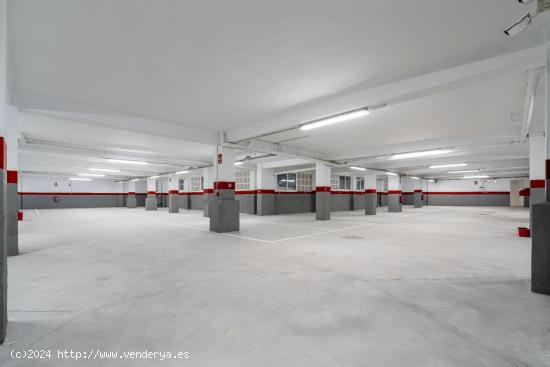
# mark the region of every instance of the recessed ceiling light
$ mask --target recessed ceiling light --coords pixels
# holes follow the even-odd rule
[[[450,171],[446,172],[450,174],[469,173],[473,173],[481,171],[478,169],[473,169],[471,170],[464,170]]]
[[[451,152],[451,150],[447,149],[435,149],[437,150],[432,150],[415,152],[405,153],[395,154],[390,157],[391,160],[404,159],[405,159],[430,156],[437,155],[446,154]]]
[[[138,179],[134,179],[130,180],[132,182],[136,182],[140,180]]]
[[[428,182],[430,182],[434,183],[436,181],[432,179],[428,179]]]
[[[463,179],[477,179],[488,178],[491,176],[485,175],[473,175],[471,176],[464,176]]]
[[[347,121],[353,119],[361,117],[366,116],[371,112],[366,108],[356,110],[352,111],[321,119],[305,123],[300,126],[300,130],[308,130],[330,125]]]
[[[95,177],[105,177],[105,174],[101,174],[85,173],[79,173],[78,176],[82,176]]]
[[[243,165],[243,162],[241,161],[237,161],[233,163],[235,164],[233,165],[238,166]]]
[[[433,165],[429,166],[430,169],[447,168],[456,167],[460,167],[467,166],[467,164],[465,163],[454,163],[456,164],[451,164]]]
[[[155,179],[161,177],[157,175],[155,176],[151,176],[148,178],[152,179]]]
[[[90,181],[93,179],[87,178],[82,178],[72,177],[68,179],[71,181]]]
[[[114,169],[96,168],[89,168],[90,171],[107,172],[117,173],[121,171],[118,169]]]
[[[350,169],[354,170],[365,171],[366,171],[366,168],[355,166],[350,166]]]
[[[387,174],[385,175],[398,176],[399,174],[392,172],[384,172]]]
[[[414,176],[409,177],[412,179],[418,180],[421,178]]]
[[[149,162],[139,161],[128,160],[116,159],[109,159],[109,162],[116,163],[128,164],[143,165],[147,165],[148,163]]]
[[[530,14],[529,13],[526,15],[521,19],[515,23],[510,27],[503,32],[508,36],[512,37],[518,34],[523,31],[531,24],[532,20],[532,18]]]
[[[187,170],[183,170],[185,171],[179,171],[175,173],[177,174],[184,174],[190,172]]]

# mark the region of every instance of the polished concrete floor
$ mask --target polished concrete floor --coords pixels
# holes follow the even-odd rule
[[[0,366],[7,366],[267,366],[550,366],[550,297],[530,293],[530,240],[516,237],[516,227],[528,223],[528,211],[523,208],[427,207],[420,209],[405,207],[404,213],[388,213],[382,208],[376,217],[368,217],[359,212],[334,212],[330,222],[315,222],[313,213],[262,217],[241,215],[241,233],[223,235],[207,232],[208,222],[198,210],[171,214],[164,210],[145,212],[142,208],[78,209],[28,211],[20,227],[21,256],[9,258],[9,332],[7,342],[0,349]],[[189,352],[189,358],[164,360],[127,359],[57,360],[57,349],[83,353],[112,352]],[[24,349],[51,349],[52,360],[12,359],[10,351]]]

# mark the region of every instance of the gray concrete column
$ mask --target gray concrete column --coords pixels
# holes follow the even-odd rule
[[[365,214],[368,215],[376,215],[377,201],[377,193],[376,189],[369,189],[365,190]]]
[[[316,187],[315,197],[316,203],[316,220],[330,220],[331,213],[330,208],[331,210],[331,188],[328,186],[324,186],[320,187]]]
[[[531,268],[532,273],[531,286],[532,291],[537,293],[550,294],[550,202],[543,202],[531,206],[532,214],[532,226],[531,231],[532,243]]]
[[[5,157],[1,157],[2,154],[0,153],[0,345],[4,342],[6,334],[7,325],[8,321],[7,316],[7,277],[8,273],[7,264],[8,249],[7,244],[7,197],[6,170],[4,169]],[[6,152],[4,139],[0,136],[0,152]]]
[[[6,220],[7,226],[7,240],[8,256],[15,256],[19,254],[18,237],[18,219],[19,207],[18,184],[18,171],[7,170],[6,200],[7,206],[7,216]]]
[[[257,215],[263,216],[266,215],[271,215],[275,214],[275,190],[265,190],[259,189],[261,190],[257,190],[256,211]]]
[[[415,189],[414,192],[413,196],[414,208],[422,208],[423,206],[423,194],[422,190],[418,189]]]
[[[388,212],[402,212],[402,194],[401,190],[389,190],[387,195],[388,199]]]
[[[158,178],[158,176],[154,176],[147,179],[147,196],[145,202],[145,210],[149,211],[152,210],[157,210],[158,205],[156,193],[156,178]]]
[[[177,190],[170,190],[168,199],[169,201],[169,213],[179,213],[180,203],[179,191]]]
[[[210,209],[211,205],[210,204],[214,196],[214,190],[212,189],[204,189],[203,196],[203,201],[204,199],[203,206],[203,213],[204,217],[210,217]]]
[[[228,232],[239,231],[240,227],[240,212],[239,203],[235,198],[235,182],[215,182],[215,193],[210,200],[210,231],[221,233]]]
[[[129,208],[137,208],[137,200],[135,194],[135,192],[128,192],[127,199],[126,207]]]

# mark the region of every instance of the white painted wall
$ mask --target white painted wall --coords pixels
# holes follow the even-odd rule
[[[20,176],[19,185],[19,192],[81,192],[104,193],[123,193],[123,184],[118,184],[114,181],[106,180],[78,181],[69,181],[67,177],[46,176],[38,175],[24,174]]]
[[[493,191],[510,191],[510,181],[515,179],[503,178],[504,179],[490,180],[471,180],[473,179],[465,180],[442,180],[435,183],[429,182],[428,185],[427,191],[432,192],[470,192]]]

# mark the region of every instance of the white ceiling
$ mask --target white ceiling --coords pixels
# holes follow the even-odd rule
[[[435,0],[395,1],[331,0],[278,1],[246,0],[156,1],[134,0],[117,1],[105,0],[10,0],[9,4],[10,48],[12,91],[17,103],[31,98],[55,101],[56,109],[71,112],[86,110],[100,113],[151,119],[150,133],[68,118],[57,118],[29,110],[21,103],[20,129],[26,136],[43,143],[22,147],[21,168],[36,171],[42,152],[65,154],[71,161],[56,167],[54,159],[47,169],[52,171],[87,165],[86,159],[105,159],[113,155],[181,166],[209,162],[212,150],[211,144],[193,142],[191,138],[154,133],[155,120],[217,132],[246,127],[260,121],[353,91],[377,86],[542,44],[542,29],[548,26],[548,17],[542,14],[527,31],[512,39],[505,37],[502,31],[529,11],[533,14],[535,3],[525,7],[514,0],[472,0],[450,1]],[[511,114],[522,114],[527,73],[517,68],[506,73],[481,78],[375,111],[370,116],[336,127],[309,131],[306,137],[296,131],[267,137],[272,141],[288,141],[286,145],[344,159],[446,146],[468,146],[481,136],[497,144],[519,136],[520,126],[509,123]],[[467,158],[473,161],[507,153],[506,148],[495,147],[490,153],[467,150]],[[514,156],[528,157],[526,145],[514,148]],[[390,168],[395,163],[366,162],[381,168]],[[539,95],[535,116],[539,113],[542,102]],[[347,152],[359,152],[359,156],[347,156]]]

